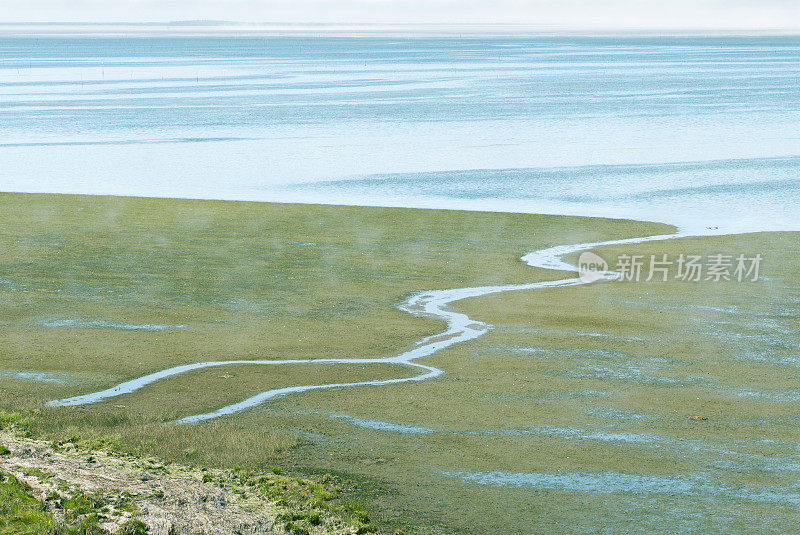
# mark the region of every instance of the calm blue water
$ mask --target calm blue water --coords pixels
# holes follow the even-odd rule
[[[419,206],[618,216],[667,221],[701,232],[717,226],[722,231],[800,228],[800,37],[762,36],[737,37],[571,36],[420,32],[415,34],[280,31],[237,33],[200,28],[181,33],[165,26],[113,32],[107,28],[35,28],[0,25],[0,190],[92,193]]]

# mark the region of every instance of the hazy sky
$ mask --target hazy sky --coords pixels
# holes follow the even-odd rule
[[[566,26],[608,28],[618,27],[665,28],[800,28],[800,0],[66,0],[0,0],[0,22],[39,21],[79,21],[92,22],[115,21],[161,21],[199,19],[232,20],[251,22],[348,22],[407,23],[432,22],[516,22]]]

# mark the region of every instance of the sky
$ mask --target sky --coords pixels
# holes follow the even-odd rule
[[[654,29],[662,28],[713,29],[800,29],[800,0],[68,0],[0,0],[0,22],[136,22],[184,20],[218,20],[252,22],[396,23],[520,23],[583,28],[631,28]]]

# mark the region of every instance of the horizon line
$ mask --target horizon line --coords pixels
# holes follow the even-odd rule
[[[275,26],[308,26],[331,27],[353,26],[368,27],[512,27],[548,30],[585,31],[629,31],[652,32],[674,31],[685,32],[800,32],[800,25],[775,27],[729,26],[718,26],[714,27],[702,26],[603,26],[555,24],[524,22],[372,22],[319,22],[297,21],[249,21],[202,19],[180,19],[174,20],[131,21],[120,20],[98,21],[0,21],[0,26],[109,26],[116,25],[139,26],[233,26],[252,27]]]

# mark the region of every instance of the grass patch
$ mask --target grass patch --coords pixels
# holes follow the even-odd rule
[[[54,527],[53,517],[44,510],[44,504],[35,498],[32,493],[32,489],[28,485],[11,475],[0,472],[0,535],[35,535],[46,533]]]

